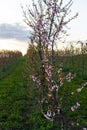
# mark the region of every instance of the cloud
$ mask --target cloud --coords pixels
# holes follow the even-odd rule
[[[0,38],[3,39],[14,39],[22,41],[24,41],[28,40],[29,30],[27,30],[27,28],[17,23],[13,25],[14,24],[10,24],[4,23],[5,24],[0,24]]]

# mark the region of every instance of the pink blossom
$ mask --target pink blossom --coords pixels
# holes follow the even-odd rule
[[[54,90],[58,91],[58,87],[60,86],[55,85],[50,88],[49,89],[50,91],[54,91]]]
[[[52,85],[52,90],[56,89],[57,91],[59,86],[58,85],[54,85],[53,87]]]
[[[82,92],[80,91],[84,88],[82,87],[83,88],[79,88],[78,87],[77,92]]]
[[[75,105],[71,107],[71,111],[75,111],[79,106],[80,108],[80,103],[77,102],[76,105]]]
[[[78,107],[79,106],[75,105],[72,107],[76,110]]]
[[[82,130],[87,130],[87,128],[83,128]]]
[[[71,107],[71,111],[75,111],[74,107]]]
[[[66,79],[69,83],[71,81],[72,77],[71,73],[69,72],[70,73],[66,75]]]
[[[48,97],[52,97],[52,94],[48,94]]]
[[[36,81],[36,77],[35,76],[31,76],[32,80],[35,82]]]
[[[81,104],[77,102],[76,104],[78,108],[80,105]]]
[[[50,117],[51,117],[52,114],[50,110],[48,111],[47,112],[47,116]]]

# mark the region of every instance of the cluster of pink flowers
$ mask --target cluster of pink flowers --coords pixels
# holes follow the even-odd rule
[[[41,83],[39,79],[37,79],[37,76],[36,78],[33,74],[32,76],[30,76],[32,80],[32,81],[37,83],[38,87],[40,87]]]
[[[38,40],[36,41],[35,39],[36,44],[37,42],[38,44],[40,39],[41,44],[45,45],[43,46],[51,45],[51,41],[48,37],[49,34],[48,33],[46,29],[47,27],[47,21],[43,22],[45,21],[41,18],[40,19],[39,18],[35,27],[35,38],[36,36]]]
[[[38,79],[36,77],[32,75],[31,78],[34,82]]]
[[[61,18],[63,14],[63,9],[62,9],[63,7],[61,6],[61,1],[60,4],[58,3],[57,0],[43,0],[44,3],[48,6],[46,7],[46,12],[44,10],[42,14],[41,15],[39,9],[37,8],[38,6],[36,6],[36,4],[33,3],[33,5],[36,11],[36,13],[37,15],[35,16],[35,19],[36,21],[33,22],[33,25],[31,24],[31,22],[28,23],[31,25],[31,27],[33,27],[35,33],[35,37],[38,37],[35,40],[36,43],[39,43],[39,37],[40,37],[41,43],[45,45],[52,45],[52,43],[54,41],[55,38],[55,42],[58,39],[59,33],[61,31],[62,33],[63,31],[61,31],[63,29],[64,24],[67,24],[68,22],[63,22],[63,21],[61,21]],[[50,22],[53,16],[53,22],[55,18],[55,24],[53,23],[53,29],[50,31],[50,38],[49,38],[49,31],[48,30],[50,30]],[[31,11],[30,12],[34,18],[33,14],[31,13]],[[59,26],[59,21],[61,21]],[[61,16],[60,18],[59,15]],[[61,22],[63,22],[62,24]],[[65,10],[64,10],[65,11]],[[39,16],[39,17],[38,16]],[[64,19],[63,19],[64,20]]]
[[[57,107],[56,110],[56,112],[52,112],[49,108],[46,114],[48,117],[53,117],[57,114],[60,115],[61,114],[61,110],[60,107]]]
[[[71,74],[71,72],[70,72],[66,75],[65,79],[69,82],[72,81],[70,80],[76,77],[76,74]]]
[[[75,74],[71,74],[70,72],[65,76],[61,76],[63,75],[59,74],[59,86],[62,86],[64,81],[65,80],[69,82],[71,82],[71,81],[75,76]],[[58,73],[60,73],[61,72],[59,68]]]
[[[46,81],[51,81],[52,79],[52,74],[53,66],[47,64],[43,67],[45,67],[45,71],[47,75],[46,79],[48,80]]]
[[[67,77],[65,77],[68,82],[70,82],[72,77],[71,73],[70,72],[65,76]]]
[[[74,106],[71,107],[71,111],[75,111],[79,106],[80,108],[80,103],[77,102]]]
[[[56,91],[58,92],[59,86],[58,85],[54,85],[51,87],[49,87],[49,91],[51,92]]]

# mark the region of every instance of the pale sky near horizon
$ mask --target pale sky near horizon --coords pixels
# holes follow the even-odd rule
[[[27,48],[28,44],[28,37],[29,31],[27,29],[23,20],[23,13],[20,4],[22,4],[25,8],[25,6],[30,4],[31,0],[0,0],[0,49],[11,49],[16,50],[14,49],[21,50],[25,55]],[[67,38],[66,39],[70,41],[87,40],[87,27],[86,29],[87,23],[87,0],[73,0],[74,3],[73,4],[71,10],[72,8],[72,15],[78,12],[79,14],[78,18],[74,20],[69,24],[70,30],[68,30],[68,33],[71,35]]]

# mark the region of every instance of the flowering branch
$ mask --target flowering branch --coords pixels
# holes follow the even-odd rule
[[[63,0],[42,0],[35,3],[35,0],[33,0],[32,4],[33,8],[33,11],[31,8],[27,7],[27,12],[23,10],[24,12],[25,22],[31,29],[31,34],[30,41],[32,36],[32,38],[33,43],[37,46],[38,50],[39,58],[40,59],[39,74],[38,76],[34,76],[35,74],[32,76],[31,77],[34,82],[36,82],[37,86],[37,87],[40,91],[40,97],[39,102],[41,109],[41,111],[45,118],[46,118],[51,121],[55,120],[56,117],[62,115],[60,103],[59,105],[59,90],[63,85],[66,80],[69,82],[75,77],[75,75],[70,73],[69,73],[65,76],[62,75],[62,70],[60,67],[58,70],[57,69],[54,62],[54,47],[62,34],[66,35],[66,28],[65,30],[66,25],[78,16],[78,13],[72,17],[71,17],[68,19],[67,17],[71,11],[70,10],[71,7],[73,2],[71,0],[66,4],[64,4]],[[75,111],[81,105],[77,101],[75,105],[71,107],[71,111]],[[77,89],[77,92],[79,92],[85,87],[81,86],[83,87]],[[57,75],[57,77],[55,77],[56,69],[58,72]],[[51,53],[50,54],[49,49],[51,49]],[[36,69],[37,73],[39,73],[38,72]]]

